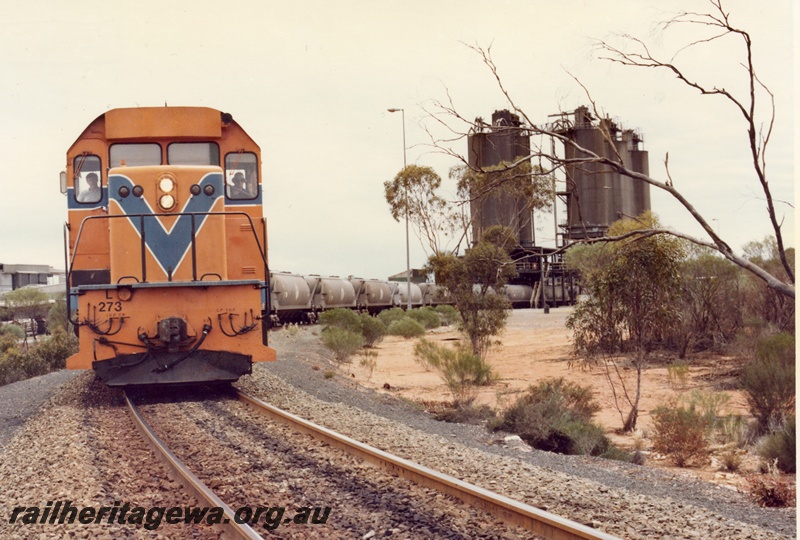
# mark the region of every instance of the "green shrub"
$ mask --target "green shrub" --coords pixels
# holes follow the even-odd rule
[[[780,471],[787,473],[796,473],[796,424],[794,415],[790,415],[786,420],[782,427],[766,437],[761,443],[758,448],[758,452],[761,457],[768,461],[774,461]]]
[[[440,411],[433,413],[436,420],[452,423],[479,424],[489,421],[495,418],[495,412],[492,408],[485,404],[477,405],[470,401],[457,401],[452,408],[447,407]]]
[[[456,323],[460,320],[460,316],[457,310],[451,305],[439,305],[434,310],[440,317],[442,324],[447,325],[451,325]]]
[[[396,320],[389,325],[387,331],[388,335],[398,335],[406,338],[419,337],[425,335],[425,328],[418,322],[408,317],[402,318],[404,319]]]
[[[361,317],[355,312],[351,310],[342,308],[335,309],[322,312],[319,317],[319,322],[327,328],[334,327],[344,329],[357,334],[362,333],[362,326]]]
[[[717,424],[715,432],[717,443],[724,445],[733,443],[738,448],[743,448],[751,444],[755,437],[755,433],[756,429],[749,424],[746,417],[739,415],[729,415],[717,419]]]
[[[594,401],[593,392],[590,387],[583,387],[576,383],[570,382],[562,378],[552,378],[541,381],[536,387],[529,388],[529,399],[534,402],[536,401],[543,402],[551,400],[568,410],[579,418],[588,421],[600,410],[600,406]]]
[[[616,450],[605,435],[601,427],[593,423],[590,419],[600,408],[593,398],[591,389],[558,378],[545,380],[532,387],[509,408],[503,414],[499,421],[492,423],[491,429],[500,429],[517,434],[530,445],[538,449],[568,454],[608,455],[614,458],[629,458],[623,451]]]
[[[660,407],[652,411],[654,422],[653,449],[670,457],[678,467],[683,467],[693,461],[704,458],[708,452],[708,443],[706,438],[708,426],[705,417],[692,408],[676,407]]]
[[[365,346],[369,347],[373,347],[383,339],[387,332],[387,327],[381,320],[366,313],[361,313],[361,332],[365,340]]]
[[[688,385],[689,377],[689,366],[687,362],[683,361],[675,361],[667,366],[667,371],[668,383],[673,390],[685,390]]]
[[[408,316],[421,324],[427,329],[434,329],[441,326],[441,321],[438,314],[430,307],[422,307],[424,308],[414,309],[408,312]]]
[[[7,334],[0,334],[0,355],[5,354],[9,349],[18,349],[17,338],[11,335]]]
[[[581,420],[574,420],[564,424],[561,431],[570,439],[569,453],[581,455],[601,455],[605,453],[611,445],[600,426],[594,423]]]
[[[0,384],[8,384],[40,375],[44,374],[50,371],[48,366],[42,359],[35,355],[29,354],[16,348],[13,348],[6,351],[0,358]]]
[[[453,395],[457,405],[471,402],[474,398],[476,391],[474,387],[489,384],[493,379],[492,367],[468,348],[460,347],[453,349],[437,345],[423,338],[414,346],[414,359],[428,369],[432,368],[437,370]]]
[[[9,336],[14,338],[20,340],[25,338],[25,332],[23,328],[16,324],[11,323],[0,326],[0,336]]]
[[[335,361],[340,364],[348,361],[364,344],[364,338],[360,333],[356,333],[352,331],[334,326],[326,328],[321,334],[321,338],[324,345],[333,352]]]
[[[442,355],[444,348],[439,346],[432,342],[422,337],[414,346],[413,352],[415,361],[424,367],[428,372],[432,369],[438,369],[443,363]]]
[[[6,350],[0,356],[0,385],[10,384],[24,379],[26,375],[23,368],[24,357],[24,353],[17,348],[13,347]]]
[[[697,410],[704,416],[707,426],[711,429],[715,428],[720,424],[722,417],[722,410],[730,400],[730,396],[724,392],[719,392],[694,390],[690,393],[689,400],[689,407]]]
[[[392,308],[392,309],[381,311],[378,315],[378,317],[384,324],[387,328],[394,322],[402,319],[406,317],[406,313],[403,309],[399,308]]]
[[[57,327],[53,334],[47,339],[43,341],[28,351],[28,355],[36,356],[50,370],[59,370],[66,368],[66,359],[77,351],[78,342],[76,338],[67,334],[65,330]]]
[[[631,453],[612,444],[611,443],[606,451],[598,456],[604,459],[607,459],[632,463],[638,465],[644,465],[646,460],[645,455],[640,451],[636,451]]]
[[[67,357],[77,351],[77,338],[67,334],[64,330],[58,329],[53,335],[26,350],[22,350],[18,347],[16,338],[6,335],[0,336],[0,385],[8,384],[33,377],[64,368]]]
[[[740,380],[742,387],[745,391],[750,411],[757,420],[762,433],[767,432],[774,426],[782,423],[787,415],[793,411],[795,402],[795,338],[787,333],[781,333],[758,340],[756,347],[756,358],[743,369]]]
[[[359,362],[360,366],[368,370],[367,380],[370,380],[372,376],[374,370],[377,364],[377,353],[372,350],[363,350],[359,352],[360,358]]]
[[[67,332],[71,332],[72,329],[67,316],[67,311],[65,295],[64,293],[51,306],[46,316],[47,331],[52,334],[56,329],[60,328]]]

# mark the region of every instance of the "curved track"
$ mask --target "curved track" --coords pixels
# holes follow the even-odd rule
[[[238,397],[261,413],[290,425],[295,429],[309,434],[316,438],[381,467],[397,475],[424,486],[448,494],[485,511],[510,524],[522,527],[545,538],[559,540],[589,539],[594,540],[613,540],[617,538],[613,536],[481,488],[367,445],[291,414],[237,390]]]
[[[562,540],[584,539],[595,540],[612,540],[616,537],[500,495],[385,452],[352,439],[277,408],[237,390],[238,398],[265,416],[289,425],[294,430],[308,434],[325,443],[371,463],[376,464],[391,473],[426,487],[457,498],[475,507],[488,512],[506,523],[523,528],[544,538]],[[193,474],[173,453],[146,422],[126,393],[125,400],[135,424],[155,453],[174,475],[197,500],[199,504],[223,508],[225,519],[219,526],[225,538],[260,539],[260,535],[248,525],[235,522],[233,510],[218,497]]]

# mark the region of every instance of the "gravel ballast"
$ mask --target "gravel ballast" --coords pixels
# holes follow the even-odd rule
[[[795,509],[766,509],[757,507],[740,493],[678,474],[593,458],[559,455],[536,451],[524,452],[498,443],[498,436],[488,434],[482,426],[440,423],[419,408],[395,397],[360,387],[342,372],[328,379],[324,372],[330,368],[325,354],[311,328],[301,328],[299,332],[274,332],[271,338],[281,360],[268,364],[256,364],[253,375],[242,378],[238,386],[279,407],[384,450],[577,521],[587,523],[624,538],[795,538],[796,531]],[[9,511],[14,505],[41,504],[54,498],[73,497],[98,506],[107,501],[146,493],[148,502],[174,501],[173,486],[153,467],[154,459],[138,446],[130,457],[109,433],[116,428],[101,418],[116,413],[103,406],[84,412],[74,410],[91,406],[84,394],[101,392],[89,373],[58,388],[64,379],[75,376],[68,372],[31,383],[36,392],[12,385],[0,389],[0,410],[18,411],[0,419],[0,433],[7,433],[10,425],[17,424],[49,393],[56,394],[6,445],[0,461],[0,536],[7,537]],[[136,476],[137,467],[151,471],[161,487],[151,488]],[[36,530],[45,537],[63,537],[54,531]],[[110,458],[97,458],[97,452],[121,454]],[[77,528],[69,531],[82,538],[88,530]],[[20,538],[27,529],[14,529]],[[204,537],[206,531],[192,531]]]
[[[606,512],[615,522],[626,523],[622,529],[607,529],[626,538],[753,538],[796,537],[796,508],[761,508],[736,491],[711,483],[697,480],[689,473],[681,474],[586,456],[568,456],[534,450],[525,452],[501,443],[504,437],[489,433],[481,426],[441,422],[405,401],[360,386],[342,371],[329,380],[324,373],[331,369],[327,353],[313,334],[319,329],[300,328],[298,333],[274,332],[271,343],[279,352],[279,361],[256,365],[252,376],[242,380],[240,385],[277,406],[377,447],[531,504],[559,513],[558,495],[549,502],[527,496],[538,481],[554,487],[563,481],[567,486],[586,481],[586,491],[575,493],[577,509],[562,514],[577,521],[600,524]],[[527,480],[527,486],[515,492],[498,490],[500,473],[486,466],[486,460],[502,459],[496,465],[519,484],[526,484],[524,471],[531,466],[537,469],[537,474]],[[472,480],[460,474],[465,468],[456,464],[452,471],[438,462],[420,461],[438,451],[445,462],[450,455],[456,463],[474,463],[476,469],[488,471]],[[600,511],[596,516],[584,511],[588,499],[595,499]],[[416,443],[418,435],[430,445],[430,455]],[[326,402],[326,406],[307,405],[307,396]],[[541,479],[538,470],[553,473],[553,479]],[[644,529],[638,531],[631,525],[640,520]],[[623,510],[609,503],[622,501]],[[355,421],[362,414],[368,414],[364,421]],[[705,519],[711,520],[701,529],[697,529]],[[652,505],[652,513],[644,511],[646,505]]]

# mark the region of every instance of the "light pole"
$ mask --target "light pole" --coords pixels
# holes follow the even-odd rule
[[[407,290],[407,310],[411,311],[411,305],[410,282],[411,278],[410,259],[409,236],[409,222],[408,199],[408,188],[406,188],[405,195],[405,215],[406,237],[406,258],[407,266],[406,270]],[[401,112],[402,118],[403,141],[404,172],[407,166],[406,151],[405,123],[404,114],[404,109],[400,108],[388,108],[388,112],[392,113],[397,112]]]

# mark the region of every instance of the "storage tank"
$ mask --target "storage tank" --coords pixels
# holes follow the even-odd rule
[[[532,307],[533,287],[526,285],[512,285],[514,284],[504,286],[504,293],[513,307],[518,308]]]
[[[491,126],[483,125],[476,126],[476,130],[468,136],[468,162],[471,167],[484,168],[495,166],[503,162],[512,162],[521,157],[530,155],[530,140],[528,132],[523,129],[518,115],[514,114],[507,110],[493,112]],[[521,245],[530,245],[533,241],[531,213],[528,201],[521,197],[494,190],[485,195],[471,194],[470,211],[472,218],[472,232],[474,241],[479,241],[484,230],[495,225],[501,225],[512,229]]]
[[[419,285],[412,283],[408,284],[405,282],[387,282],[391,284],[393,292],[393,302],[394,306],[404,308],[408,305],[408,291],[410,285],[411,303],[412,308],[420,307],[422,304],[422,293]]]
[[[433,283],[421,283],[419,285],[422,296],[422,304],[426,306],[433,306],[443,304],[453,303],[449,293],[449,292],[446,288]]]
[[[311,303],[311,293],[307,283],[303,276],[286,273],[280,273],[274,272],[270,274],[270,281],[273,303],[273,307],[278,306],[288,307],[295,306],[310,307]]]
[[[650,208],[650,197],[649,184],[618,173],[609,166],[591,162],[583,162],[566,166],[567,186],[567,221],[565,234],[570,240],[603,236],[611,224],[625,216],[637,216]],[[627,167],[639,173],[649,174],[648,152],[640,148],[643,142],[642,135],[633,130],[623,130],[611,118],[595,119],[586,106],[574,110],[572,123],[568,122],[558,131],[567,136],[579,146],[604,158],[619,160]],[[588,157],[584,153],[565,143],[565,156],[567,160]]]
[[[313,303],[317,311],[321,310],[339,308],[356,308],[356,297],[355,290],[352,283],[347,279],[334,276],[329,277],[317,277],[313,295]]]
[[[350,277],[349,280],[354,287],[356,298],[356,307],[361,310],[365,310],[372,314],[377,313],[383,309],[392,308],[393,296],[392,288],[389,283],[376,280]]]

